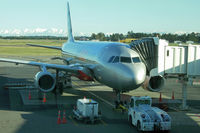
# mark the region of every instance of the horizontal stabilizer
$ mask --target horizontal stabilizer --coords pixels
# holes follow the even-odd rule
[[[32,44],[27,44],[25,45],[36,47],[41,47],[45,48],[54,49],[61,50],[61,47],[55,46],[48,46],[44,45]]]

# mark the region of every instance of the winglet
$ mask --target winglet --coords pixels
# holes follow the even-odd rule
[[[67,2],[67,19],[68,33],[68,42],[74,42],[74,39],[72,33],[72,29],[71,20],[70,11],[69,2]]]

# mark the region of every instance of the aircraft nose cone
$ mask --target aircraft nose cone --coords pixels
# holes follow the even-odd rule
[[[144,82],[146,75],[146,69],[143,67],[141,67],[136,70],[138,71],[135,71],[135,83],[138,84],[142,84]]]
[[[130,79],[126,81],[128,81],[127,86],[128,84],[128,88],[134,88],[138,87],[144,82],[146,75],[146,69],[144,65],[142,65],[144,64],[140,65],[134,68],[129,69],[129,71],[127,71],[127,78]]]

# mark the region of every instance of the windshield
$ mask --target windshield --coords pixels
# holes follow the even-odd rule
[[[118,62],[125,63],[140,63],[141,62],[139,57],[134,57],[130,58],[132,57],[118,56],[111,56],[108,61],[108,63],[120,63]]]
[[[135,104],[136,102],[136,106],[143,104],[150,105],[150,100],[136,100]]]
[[[131,63],[131,58],[129,57],[120,57],[120,62],[125,63]]]
[[[138,57],[133,57],[132,60],[134,63],[139,63],[140,62],[140,58]]]
[[[110,57],[110,58],[108,62],[111,63],[113,60],[115,56],[114,56]]]
[[[116,56],[114,60],[113,59],[113,63],[115,63],[119,62],[119,56]]]

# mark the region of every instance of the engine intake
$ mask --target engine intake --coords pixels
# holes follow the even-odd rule
[[[160,75],[156,76],[150,77],[146,77],[146,79],[143,85],[143,88],[150,91],[154,92],[158,92],[158,91],[162,90],[162,89],[164,85],[165,80],[164,77],[163,77]]]
[[[49,92],[53,90],[55,88],[56,82],[55,76],[49,72],[45,71],[42,71],[38,72],[35,76],[35,81],[36,87],[37,87],[43,92]]]

